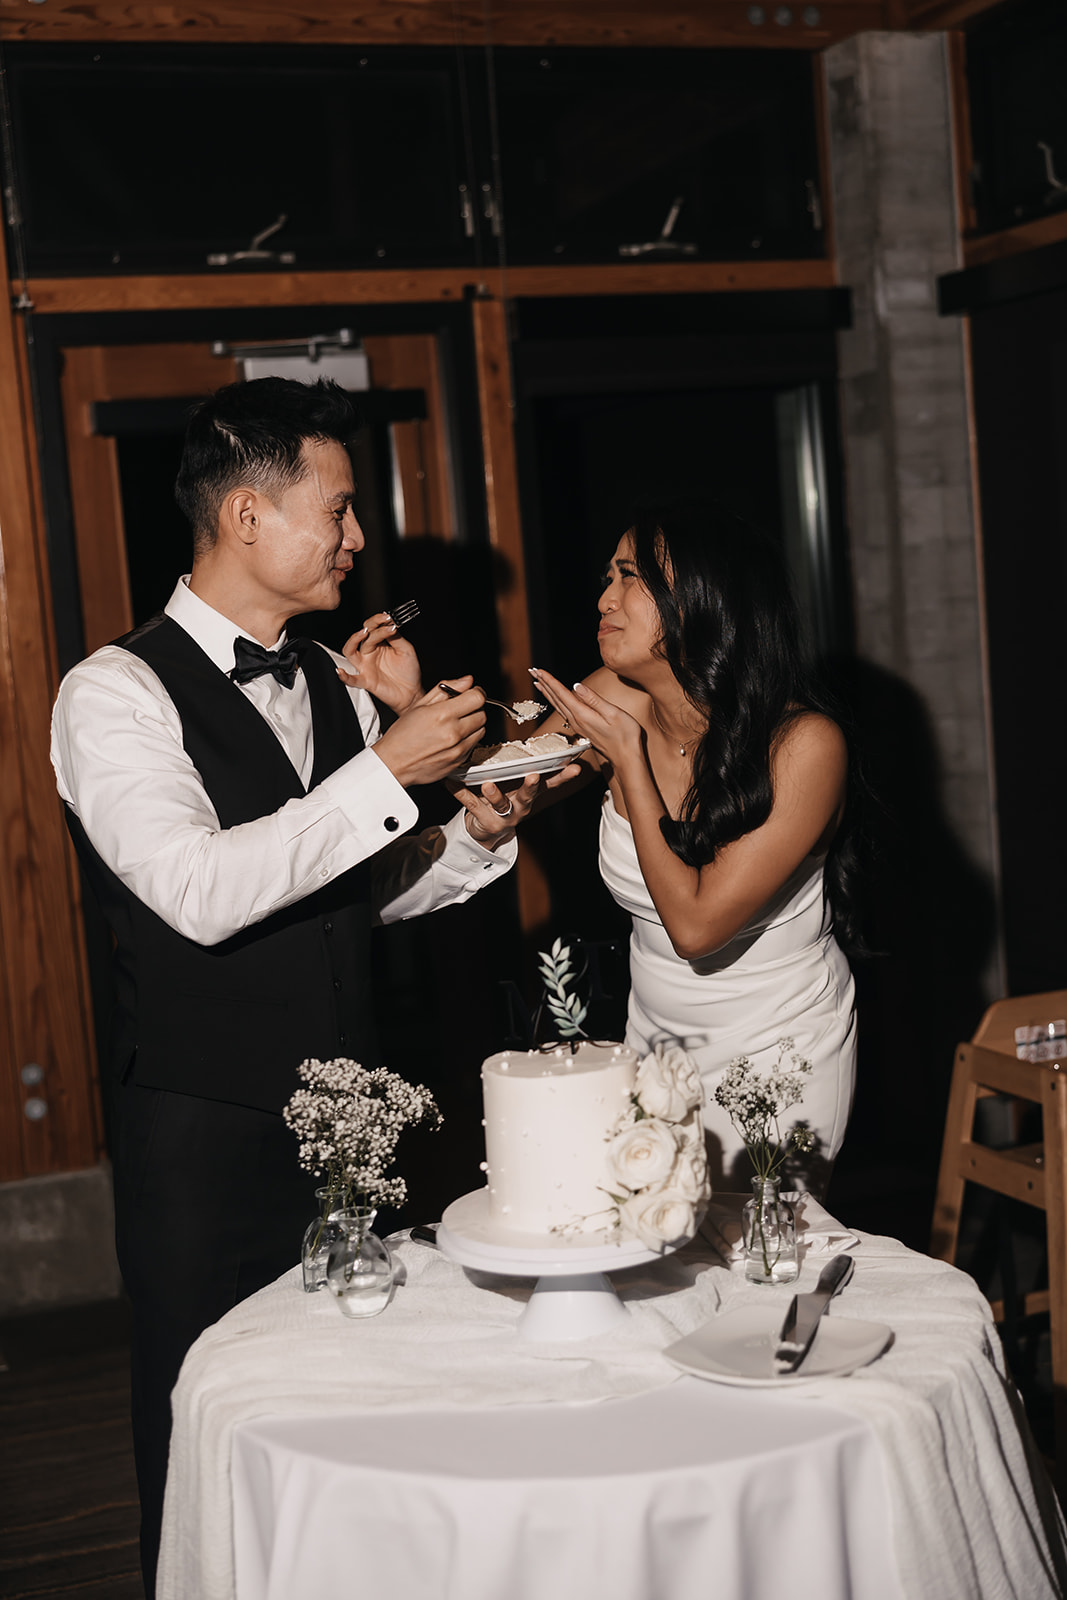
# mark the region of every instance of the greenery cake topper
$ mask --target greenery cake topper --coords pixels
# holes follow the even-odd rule
[[[539,1010],[539,1016],[546,1007],[556,1025],[560,1039],[571,1042],[572,1050],[577,1048],[577,1041],[587,1037],[582,1026],[588,1011],[588,1004],[582,1001],[577,992],[570,992],[571,982],[584,974],[575,971],[570,946],[564,946],[561,939],[556,938],[549,952],[538,952],[541,965],[539,969],[544,985],[544,997]]]

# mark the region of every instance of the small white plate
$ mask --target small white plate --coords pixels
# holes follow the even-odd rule
[[[559,771],[590,747],[589,739],[577,739],[565,750],[495,763],[478,763],[456,772],[453,777],[466,785],[488,782],[498,783],[532,774],[544,774]]]
[[[682,1339],[666,1347],[663,1353],[674,1365],[695,1376],[734,1385],[757,1387],[790,1387],[827,1377],[846,1375],[880,1357],[893,1335],[888,1325],[832,1315],[823,1315],[811,1349],[797,1373],[774,1373],[774,1354],[789,1298],[779,1298],[774,1305],[742,1305],[726,1311]]]

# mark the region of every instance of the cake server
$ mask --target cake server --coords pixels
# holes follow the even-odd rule
[[[831,1259],[822,1272],[814,1292],[795,1295],[786,1314],[775,1353],[774,1365],[776,1373],[787,1374],[798,1370],[810,1350],[821,1318],[834,1295],[842,1288],[852,1274],[854,1263],[851,1256],[839,1255]]]

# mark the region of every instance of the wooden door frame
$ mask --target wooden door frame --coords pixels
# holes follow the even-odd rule
[[[0,1032],[0,1182],[94,1166],[102,1155],[102,1119],[92,1040],[79,879],[49,759],[50,712],[59,677],[37,455],[33,429],[34,408],[24,319],[11,306],[6,261],[0,240],[0,289],[6,291],[0,321],[0,401],[6,421],[0,433],[0,744],[4,777],[0,789],[0,1008],[5,1020]]]
[[[116,439],[94,432],[93,405],[100,401],[187,397],[208,393],[238,377],[235,358],[215,355],[208,340],[58,346],[62,360],[60,391],[85,650],[86,654],[131,629],[133,621]],[[396,466],[403,494],[407,535],[438,537],[448,543],[456,537],[455,501],[437,338],[431,333],[375,335],[363,340],[376,389],[423,389],[427,405],[427,419],[392,424]]]
[[[60,383],[86,653],[125,633],[133,625],[116,442],[93,432],[92,407],[94,401],[188,395],[208,391],[236,377],[234,363],[213,356],[207,341],[143,343],[60,346],[64,366]],[[481,297],[471,302],[489,541],[508,580],[497,584],[495,596],[503,687],[516,699],[528,690],[530,627],[516,459],[512,423],[513,407],[506,309],[503,301]],[[428,397],[429,493],[424,495],[418,423],[394,424],[397,465],[403,485],[409,535],[434,533],[448,541],[457,533],[437,339],[432,335],[376,334],[364,338],[375,388],[423,388]],[[545,923],[551,908],[544,872],[529,851],[521,851],[518,872],[519,915],[524,933]]]

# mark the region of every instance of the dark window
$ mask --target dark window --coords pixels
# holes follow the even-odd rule
[[[474,252],[462,221],[460,187],[465,175],[463,132],[453,52],[313,50],[106,47],[66,49],[8,46],[5,53],[11,90],[18,178],[30,271],[207,268],[207,255],[247,250],[252,239],[283,214],[287,221],[261,248],[292,254],[298,267],[465,262]]]
[[[494,52],[506,246],[515,261],[616,260],[631,258],[636,247],[647,259],[805,257],[823,255],[811,60],[806,53],[789,51],[534,51],[516,49]],[[669,238],[660,235],[673,210]]]
[[[1067,11],[1062,0],[1034,0],[1030,3],[1003,8],[973,27],[967,38],[967,67],[974,152],[973,190],[978,233],[995,231],[1045,216],[1067,207]]]
[[[549,262],[820,256],[823,252],[811,59],[799,51],[476,50],[168,46],[43,46],[15,43],[4,49],[11,97],[17,191],[30,272],[224,270],[207,257],[244,252],[282,216],[285,223],[258,245],[265,258],[228,263],[245,268],[470,265],[498,260]]]

